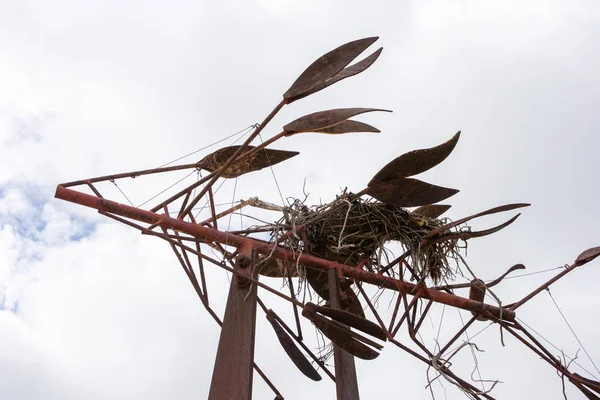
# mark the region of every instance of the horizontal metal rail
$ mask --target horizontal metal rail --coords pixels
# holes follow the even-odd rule
[[[500,319],[511,322],[515,320],[516,313],[512,310],[498,307],[422,286],[367,271],[351,266],[305,254],[298,255],[292,251],[272,243],[266,243],[249,238],[172,218],[167,215],[141,209],[76,191],[59,185],[56,191],[55,197],[67,201],[102,211],[169,229],[180,231],[204,240],[244,249],[252,248],[265,256],[271,256],[284,261],[296,263],[298,257],[301,264],[305,266],[323,271],[337,269],[341,275],[355,280],[386,288],[410,295],[414,295],[440,303],[477,313],[484,314],[488,312]]]

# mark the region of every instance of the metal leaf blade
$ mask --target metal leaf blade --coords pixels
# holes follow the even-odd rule
[[[578,256],[576,260],[576,264],[581,265],[585,264],[591,261],[597,257],[600,256],[600,246],[588,249],[583,252]]]
[[[353,314],[359,316],[357,317],[365,318],[365,316],[363,308],[358,297],[349,285],[343,292],[347,302],[349,303],[345,310]]]
[[[383,46],[369,56],[362,60],[350,66],[345,68],[338,73],[334,76],[326,81],[323,87],[319,88],[316,90],[313,89],[310,93],[311,94],[322,89],[349,77],[356,75],[362,72],[371,66],[378,58],[383,50]]]
[[[387,336],[380,326],[364,318],[359,317],[354,314],[343,310],[327,307],[315,305],[316,311],[333,319],[344,324],[357,329],[372,336],[385,341],[387,340]]]
[[[357,357],[362,359],[369,360],[376,358],[379,354],[378,352],[372,349],[361,342],[355,339],[348,333],[349,329],[338,326],[333,323],[324,317],[309,311],[305,308],[302,314],[308,319],[327,337],[336,345]]]
[[[370,108],[343,108],[339,109],[336,109],[321,111],[309,114],[299,118],[282,127],[287,134],[291,134],[303,132],[313,132],[325,129],[341,123],[350,118],[363,113],[378,111],[383,111],[390,112],[389,110]]]
[[[514,204],[509,204],[492,208],[482,212],[474,214],[470,216],[460,219],[448,224],[444,225],[433,230],[423,237],[423,239],[429,239],[435,236],[440,233],[462,224],[476,218],[501,212],[508,211],[519,208],[526,207],[532,205],[528,203],[512,203]]]
[[[330,300],[329,292],[325,288],[328,284],[328,276],[326,272],[311,268],[305,268],[305,276],[306,280],[318,296],[325,300]],[[348,302],[347,311],[361,318],[365,318],[365,314],[359,299],[350,286],[349,286],[342,292]]]
[[[434,204],[422,206],[412,211],[413,214],[417,214],[426,217],[435,219],[439,217],[449,209],[451,208],[451,205],[441,205]]]
[[[460,130],[451,139],[440,145],[426,149],[421,149],[408,152],[396,158],[383,167],[369,182],[368,186],[388,180],[407,177],[419,174],[428,170],[439,164],[448,157],[455,147],[460,137]]]
[[[303,374],[314,381],[319,381],[322,379],[320,375],[296,345],[293,340],[274,317],[272,310],[269,310],[266,316],[268,321],[269,321],[275,332],[281,345],[286,353],[292,361]]]
[[[378,39],[378,37],[370,37],[349,42],[325,54],[311,64],[296,80],[288,90],[284,93],[283,97],[289,103],[313,93],[326,87],[325,83],[328,79],[332,78],[341,71],[360,54]]]
[[[298,152],[270,149],[262,149],[249,155],[244,156],[244,154],[240,155],[240,159],[228,167],[221,176],[225,178],[234,178],[250,172],[256,171],[279,163],[299,154]],[[219,170],[237,150],[241,146],[230,146],[218,150],[208,155],[198,163],[199,168],[212,172]],[[253,146],[247,146],[248,152],[254,148]]]
[[[340,134],[360,132],[371,133],[380,133],[380,130],[368,124],[359,121],[351,120],[347,120],[342,122],[335,125],[313,131],[313,133],[334,134]]]
[[[426,241],[427,244],[432,244],[449,240],[467,240],[480,237],[486,236],[497,232],[511,224],[522,214],[518,214],[502,224],[495,227],[484,230],[479,231],[463,232],[459,232],[451,233],[434,238]]]
[[[386,204],[399,207],[412,207],[425,205],[441,201],[459,192],[458,190],[437,186],[412,178],[405,178],[401,179],[394,179],[381,182],[375,184],[367,187],[365,193]]]

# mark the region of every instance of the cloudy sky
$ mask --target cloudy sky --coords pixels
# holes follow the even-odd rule
[[[441,144],[459,130],[464,132],[455,151],[441,166],[423,175],[426,181],[462,190],[451,199],[453,219],[508,202],[532,202],[515,224],[501,233],[471,242],[467,261],[482,279],[493,279],[515,263],[524,263],[530,272],[556,270],[505,281],[495,292],[507,303],[518,300],[587,248],[600,245],[597,173],[597,160],[600,93],[600,5],[595,1],[539,1],[519,2],[445,1],[385,2],[264,0],[219,2],[0,0],[0,397],[8,399],[199,399],[207,396],[219,331],[201,306],[167,245],[84,209],[52,198],[57,183],[106,174],[158,166],[261,121],[299,74],[318,56],[348,41],[377,34],[385,51],[374,66],[364,73],[285,108],[264,133],[265,139],[286,123],[309,112],[338,107],[378,107],[392,109],[394,114],[368,115],[361,119],[382,129],[382,134],[335,137],[304,135],[283,140],[275,147],[300,151],[300,155],[274,168],[283,196],[301,197],[304,178],[311,202],[329,201],[344,187],[359,191],[381,166],[404,151]],[[491,327],[478,337],[478,366],[483,379],[503,381],[491,393],[500,399],[527,398],[563,399],[560,379],[548,366],[510,337],[502,348],[497,328]],[[426,367],[389,344],[377,360],[357,363],[362,397],[399,396],[428,400]],[[597,288],[600,266],[597,260],[552,286],[552,295],[596,364],[600,364]],[[331,381],[309,382],[289,362],[260,314],[256,360],[287,399],[334,398],[335,389]],[[580,347],[546,292],[519,310],[518,316],[572,358]],[[266,201],[282,202],[269,170],[239,180],[235,200],[257,194]],[[222,313],[228,280],[222,271],[212,271],[211,299],[218,313]],[[164,187],[124,182],[122,188],[137,204]],[[443,311],[438,307],[427,324],[424,341],[432,345]],[[436,398],[461,399],[463,395],[448,384],[435,383]],[[474,365],[467,349],[455,365],[468,378]],[[257,376],[254,391],[256,399],[275,397]],[[576,361],[598,378],[600,373],[581,350]],[[458,311],[447,309],[446,326],[461,327]],[[503,216],[473,222],[474,228],[485,228],[502,221]],[[125,202],[115,187],[106,186],[108,197]],[[570,400],[583,397],[568,387]],[[473,335],[486,325],[477,326],[468,331]],[[170,183],[182,175],[165,177]]]

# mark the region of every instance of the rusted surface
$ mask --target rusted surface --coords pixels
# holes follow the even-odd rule
[[[324,271],[312,268],[305,268],[305,274],[306,280],[317,295],[326,300],[330,300],[328,289],[328,280],[327,273]]]
[[[309,378],[315,381],[320,381],[322,378],[305,356],[297,347],[292,339],[279,324],[271,309],[266,313],[266,317],[274,329],[280,343],[288,356],[302,373]]]
[[[399,207],[407,207],[420,206],[429,204],[444,200],[459,192],[458,190],[433,185],[413,178],[403,178],[399,179],[393,179],[376,183],[366,188],[365,193],[386,204]]]
[[[358,382],[354,359],[353,355],[347,352],[334,344],[334,360],[336,379],[336,396],[337,400],[359,400],[359,395]],[[339,309],[341,308],[339,279],[337,270],[333,269],[328,271],[328,285],[331,289],[332,294],[330,302],[332,308]]]
[[[530,206],[530,203],[514,203],[492,208],[482,212],[474,214],[470,216],[454,221],[450,223],[437,228],[433,230],[423,237],[424,239],[428,239],[437,235],[454,227],[458,226],[475,218],[515,209]]]
[[[251,246],[262,255],[275,257],[293,263],[299,259],[300,264],[324,271],[334,268],[338,269],[341,275],[355,280],[398,291],[411,294],[416,293],[417,285],[377,274],[335,262],[326,260],[306,254],[298,255],[291,251],[281,247],[256,241],[251,238],[236,235],[212,229],[196,224],[189,223],[178,219],[103,199],[58,186],[55,194],[56,198],[72,202],[102,211],[109,211],[114,214],[149,223],[159,223],[166,228],[178,230],[198,238],[236,247]],[[425,292],[421,293],[421,297],[445,304],[471,311],[480,312],[487,311],[500,318],[500,309],[494,306],[473,301],[469,299],[435,290],[430,289]],[[515,313],[505,309],[502,313],[502,318],[507,321],[514,321]]]
[[[311,268],[305,268],[305,276],[306,280],[314,291],[318,295],[325,300],[330,300],[328,276],[327,273],[322,270]],[[365,317],[363,308],[358,298],[350,286],[346,286],[342,291],[341,308],[357,316],[363,318]]]
[[[64,183],[60,186],[68,187],[80,185],[85,184],[89,184],[97,182],[110,181],[125,178],[134,178],[145,175],[168,172],[186,169],[191,169],[197,167],[197,163],[186,164],[166,167],[148,169],[116,174],[108,175],[87,179],[75,181]]]
[[[511,267],[503,274],[499,277],[485,285],[488,289],[498,284],[508,275],[513,272],[517,270],[522,270],[527,268],[522,264],[516,264]],[[437,290],[449,290],[461,288],[467,288],[471,287],[471,283],[462,283],[458,284],[452,284],[434,287],[430,288]]]
[[[371,133],[380,133],[380,130],[368,124],[359,121],[351,120],[346,120],[335,125],[313,131],[313,133],[336,134],[341,134],[358,132]]]
[[[356,63],[345,68],[334,76],[326,81],[326,87],[331,85],[337,82],[347,78],[358,74],[362,72],[371,66],[377,59],[380,55],[383,50],[383,47],[381,47],[370,55],[364,59]]]
[[[591,261],[600,255],[600,246],[588,249],[581,253],[577,258],[575,262],[576,264],[580,266],[585,264]]]
[[[302,315],[308,319],[326,336],[335,344],[353,355],[362,359],[369,360],[376,358],[379,354],[379,353],[357,340],[353,338],[348,329],[336,324],[324,317],[317,314],[312,304],[308,303],[303,310]]]
[[[577,380],[583,384],[587,386],[593,390],[597,393],[600,394],[600,382],[590,379],[584,377],[576,373],[573,373],[573,378],[571,379]]]
[[[377,37],[370,37],[349,42],[325,54],[312,63],[297,79],[287,91],[283,95],[284,99],[289,103],[316,92],[328,86],[327,80],[331,79],[379,38]]]
[[[495,227],[484,230],[478,231],[474,231],[456,232],[443,235],[424,241],[424,243],[432,244],[449,240],[463,240],[465,241],[470,239],[475,238],[486,236],[497,232],[503,229],[513,223],[520,215],[520,213],[509,220]]]
[[[451,205],[438,205],[435,204],[431,205],[427,205],[419,207],[411,212],[414,214],[417,214],[423,216],[434,219],[439,217],[443,214],[449,209],[451,208]]]
[[[359,317],[349,312],[339,309],[317,305],[310,303],[307,304],[312,304],[316,311],[350,327],[355,328],[361,331],[384,341],[387,341],[387,336],[380,326],[364,318]]]
[[[233,163],[234,163],[244,148],[246,148],[253,141],[275,116],[286,104],[285,100],[282,100],[265,118],[262,123],[258,125],[254,131],[245,141],[241,146],[221,168],[213,173],[203,189],[200,190],[198,194],[194,197],[181,214],[182,215],[189,215],[194,207],[206,193],[208,189],[218,180],[221,175],[221,172],[226,170]],[[198,181],[197,183],[189,186],[188,188],[169,198],[165,203],[169,203],[183,194],[184,194],[193,188],[198,186]]]
[[[485,295],[486,291],[486,286],[484,282],[480,279],[473,279],[470,283],[469,299],[480,302],[484,302]],[[475,316],[477,320],[482,321],[489,320],[490,319],[477,313],[472,312],[473,316]]]
[[[250,154],[243,154],[240,160],[230,164],[220,175],[225,178],[233,178],[277,164],[299,154],[299,152],[293,152],[281,150],[268,149],[264,149]],[[217,171],[227,163],[232,156],[239,150],[240,146],[230,146],[218,150],[208,155],[198,163],[198,167],[211,172]],[[252,150],[254,146],[247,146],[248,151]]]
[[[377,111],[391,112],[388,110],[373,108],[342,108],[340,109],[325,110],[306,115],[295,120],[284,126],[283,128],[286,133],[291,134],[303,132],[313,132],[325,129],[336,125],[350,118],[360,114]]]
[[[252,285],[240,288],[238,276],[232,278],[219,341],[208,399],[213,400],[231,399],[250,400],[252,396],[252,377],[254,356],[255,332],[256,304],[257,285]],[[247,267],[238,269],[250,276],[252,268]]]
[[[421,149],[408,152],[396,158],[382,168],[372,179],[368,185],[373,185],[377,183],[400,178],[404,178],[422,173],[438,165],[448,157],[455,147],[460,137],[460,130],[451,139],[440,145],[426,149]]]

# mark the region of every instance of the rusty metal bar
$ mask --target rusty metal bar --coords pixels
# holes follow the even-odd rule
[[[168,229],[178,230],[205,240],[217,242],[238,248],[245,246],[253,247],[262,255],[272,255],[284,261],[291,261],[298,256],[291,251],[273,244],[262,243],[251,238],[244,237],[212,229],[149,211],[143,210],[69,189],[59,185],[56,192],[57,198],[125,217],[152,224],[156,223]],[[360,281],[413,295],[418,291],[418,285],[384,276],[306,254],[301,254],[299,262],[305,266],[323,271],[337,268],[343,276]],[[488,311],[493,315],[507,321],[514,321],[516,313],[512,310],[504,309],[447,293],[433,290],[422,290],[420,296],[437,302],[477,313],[484,313]]]
[[[421,325],[424,320],[427,313],[431,307],[433,303],[433,301],[431,300],[429,300],[426,306],[424,311],[423,311],[419,320],[415,326],[414,330],[415,334],[417,333]],[[415,309],[416,311],[416,306]]]
[[[233,276],[231,282],[215,363],[208,399],[213,400],[233,399],[248,400],[252,399],[252,383],[255,337],[257,285],[248,285],[241,276]],[[255,260],[241,254],[236,262],[236,269],[242,272],[246,275],[251,276]]]
[[[97,197],[102,198],[104,197],[100,194],[100,193],[92,183],[93,182],[88,181],[87,183],[86,181],[87,186],[92,190]]]
[[[579,266],[577,263],[575,263],[565,268],[566,269],[561,272],[543,284],[535,290],[518,302],[517,302],[506,307],[513,311],[514,311],[535,296],[555,282]]]
[[[61,186],[68,187],[99,182],[131,177],[132,178],[144,175],[173,171],[194,168],[198,166],[198,162],[194,163],[184,164],[176,166],[157,168],[141,170],[123,173],[114,174],[87,179],[63,183]]]
[[[247,147],[258,135],[262,130],[283,107],[287,103],[283,99],[271,112],[240,147],[235,152],[225,164],[217,171],[213,175],[210,180],[197,196],[192,200],[183,213],[184,215],[190,212],[197,203],[204,195],[211,186],[217,181],[220,176],[233,162],[237,160],[240,155]]]
[[[455,341],[472,325],[475,320],[476,320],[477,316],[473,316],[454,336],[454,337],[450,339],[448,343],[439,351],[439,354],[444,354]]]
[[[248,200],[244,201],[244,200],[240,201],[240,203],[230,208],[210,217],[204,221],[200,222],[201,225],[205,225],[209,223],[212,223],[217,220],[242,208],[246,206],[246,205],[250,205],[255,200],[253,199],[258,199],[257,197],[253,197]],[[209,193],[209,195],[212,191],[212,189]],[[215,227],[216,229],[216,225],[215,223]],[[211,197],[212,199],[212,194]]]
[[[378,312],[377,311],[371,301],[368,297],[361,284],[357,282],[356,285],[359,290],[359,291],[367,303],[371,311],[374,315],[383,331],[385,332],[388,338],[388,339],[392,337],[390,332],[386,327]]]
[[[214,229],[218,229],[217,221],[217,217],[215,205],[214,200],[212,187],[210,187],[208,191],[208,194],[211,212],[212,220],[212,224],[214,227]]]
[[[354,359],[354,356],[342,349],[334,343],[334,359],[336,382],[336,388],[337,400],[359,400],[359,394],[358,383]],[[341,309],[339,280],[337,268],[328,270],[328,283],[331,307],[335,309]]]
[[[281,318],[278,314],[274,313],[274,315],[277,320],[281,325],[292,337],[311,357],[327,375],[331,378],[334,383],[336,380],[334,375],[318,357],[304,344],[303,340],[296,335],[293,331]],[[259,303],[260,305],[260,298]]]

